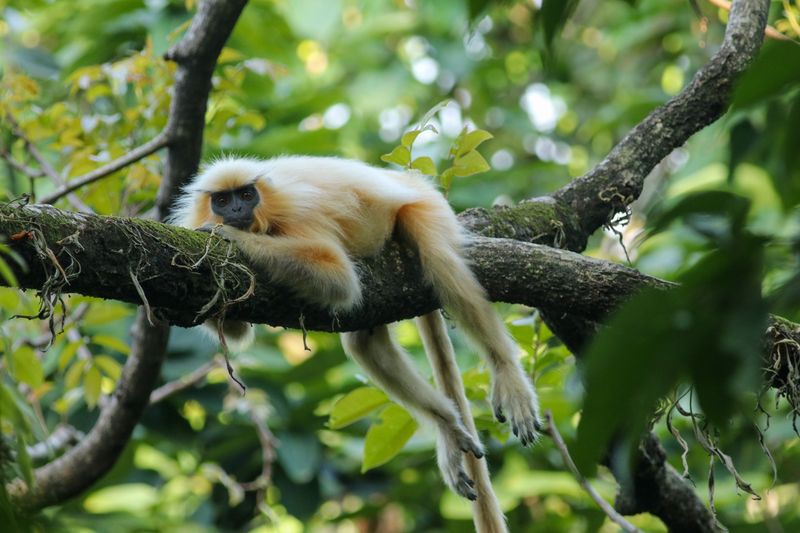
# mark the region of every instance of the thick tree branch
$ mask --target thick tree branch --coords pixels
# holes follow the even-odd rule
[[[652,112],[617,144],[601,163],[584,175],[548,196],[529,200],[510,208],[470,209],[462,215],[464,223],[473,230],[485,236],[511,238],[579,251],[583,250],[589,236],[638,198],[645,179],[658,163],[683,144],[695,133],[717,120],[726,110],[737,78],[754,59],[762,43],[769,5],[769,0],[736,0],[733,5],[723,43],[706,66],[699,70],[684,90],[668,102]]]
[[[41,288],[48,278],[63,276],[60,271],[75,272],[61,290],[140,304],[140,296],[131,277],[131,269],[157,313],[177,325],[192,326],[224,310],[226,318],[297,328],[303,323],[307,329],[330,331],[358,330],[427,313],[440,305],[422,278],[415,250],[391,241],[380,255],[362,262],[361,275],[365,297],[363,305],[351,312],[332,316],[329,311],[307,305],[292,295],[291,288],[271,283],[268,274],[251,265],[232,243],[211,235],[146,220],[108,217],[62,211],[49,206],[0,206],[0,234],[18,236],[11,244],[30,266],[26,272],[16,272],[22,288]],[[646,288],[669,289],[673,284],[641,273],[628,267],[545,246],[506,239],[476,238],[467,251],[472,267],[491,299],[549,309],[550,317],[578,319],[570,347],[578,353],[594,332],[594,326],[632,295]],[[777,322],[781,333],[774,341],[783,343],[799,334],[784,322]],[[42,246],[48,246],[59,263],[58,267]],[[41,235],[40,239],[29,238],[26,233]]]
[[[149,402],[151,393],[157,382],[166,352],[169,325],[161,320],[150,323],[144,311],[140,309],[134,326],[132,349],[114,393],[87,437],[77,446],[55,461],[35,470],[35,484],[30,488],[18,480],[9,487],[9,494],[14,504],[21,508],[33,510],[60,503],[81,493],[108,472],[123,450]],[[197,169],[201,153],[206,103],[211,86],[211,77],[220,51],[227,40],[247,0],[207,0],[202,2],[186,34],[175,48],[180,51],[173,56],[179,60],[168,123],[163,133],[125,157],[87,175],[79,186],[102,177],[169,144],[166,167],[157,199],[157,219],[163,219],[175,193]]]
[[[616,146],[602,162],[585,175],[553,194],[556,203],[578,218],[580,230],[574,225],[564,224],[568,236],[567,243],[583,242],[600,227],[610,221],[615,214],[623,211],[640,195],[645,179],[661,160],[687,141],[691,135],[718,119],[727,109],[735,82],[755,57],[763,40],[769,6],[769,0],[736,0],[731,10],[723,44],[707,65],[698,72],[680,94],[651,113]],[[655,436],[650,434],[640,444],[632,479],[618,475],[622,487],[616,507],[625,515],[648,511],[661,519],[671,531],[711,532],[716,530],[714,518],[693,489],[666,461],[663,449]],[[542,312],[551,328],[577,355],[586,346],[598,327],[596,323],[583,317],[558,312],[545,307]],[[769,343],[764,358],[777,368],[785,369],[778,344]],[[767,336],[782,330],[778,321],[773,321]],[[773,385],[780,387],[779,381],[773,380]],[[569,249],[580,251],[584,246]]]
[[[622,211],[639,196],[645,179],[655,166],[676,148],[681,146],[695,133],[718,119],[727,109],[735,82],[755,57],[762,44],[770,0],[737,0],[733,4],[722,45],[706,66],[699,70],[688,85],[675,97],[651,113],[622,139],[602,162],[585,175],[573,181],[554,195],[557,200],[570,206],[580,217],[583,234],[587,236],[606,223],[617,213]]]
[[[485,236],[502,237],[580,250],[585,246],[586,238],[639,195],[645,177],[659,161],[695,132],[717,119],[726,108],[734,78],[746,67],[760,45],[768,4],[767,0],[738,0],[734,5],[722,48],[681,94],[651,114],[624,139],[599,166],[548,198],[535,199],[513,208],[492,211],[472,210],[461,217],[465,224]],[[41,210],[39,222],[26,218],[33,209],[2,210],[0,233],[8,233],[6,224],[28,224],[21,229],[40,228],[48,244],[66,262],[68,249],[85,269],[96,260],[107,267],[101,273],[84,271],[69,283],[69,290],[78,290],[87,279],[92,291],[105,291],[124,301],[139,301],[127,267],[135,264],[137,276],[152,304],[164,308],[163,315],[184,325],[198,322],[197,311],[216,298],[216,302],[204,313],[221,311],[226,303],[245,293],[253,280],[246,269],[246,261],[222,242],[188,232],[135,221],[119,221],[106,225],[112,239],[104,243],[90,216],[70,221],[52,211]],[[493,298],[545,307],[549,320],[563,325],[565,318],[573,327],[570,334],[574,346],[583,345],[594,324],[632,293],[649,284],[666,287],[663,282],[620,267],[524,243],[480,238],[470,252],[476,271]],[[437,306],[430,291],[422,287],[414,251],[392,244],[384,254],[366,264],[366,293],[373,296],[354,315],[332,317],[324,310],[308,308],[256,275],[256,295],[224,309],[228,317],[297,327],[302,315],[308,328],[329,330],[356,329],[426,312]],[[203,116],[210,81],[191,80],[191,67],[210,76],[213,65],[186,51],[196,42],[225,42],[206,35],[209,29],[192,26],[182,43],[167,55],[180,64],[175,89],[187,98],[174,104],[168,125],[178,132],[175,144],[186,143],[186,149],[168,153],[167,175],[187,176],[196,170],[202,132],[186,120]],[[54,272],[54,265],[39,262],[24,241],[16,244],[35,261],[23,284]],[[166,179],[157,203],[160,216],[166,212],[181,180]],[[159,300],[176,268],[184,280],[166,301]],[[653,512],[669,523],[662,510],[669,501],[660,496],[660,504],[631,506]],[[207,280],[224,278],[228,293],[218,295]],[[158,256],[148,255],[153,238],[164,239]],[[96,252],[92,259],[79,254],[75,241]],[[225,9],[240,2],[219,2]],[[199,262],[192,272],[183,267]],[[188,306],[175,310],[176,301]],[[672,482],[671,473],[661,468]],[[122,264],[125,272],[115,272]]]
[[[266,273],[252,267],[233,244],[214,236],[149,221],[73,213],[39,205],[30,207],[0,206],[0,234],[21,235],[32,231],[44,239],[19,237],[12,246],[29,264],[29,272],[17,272],[21,286],[40,289],[47,278],[75,271],[62,290],[135,303],[142,303],[131,274],[132,269],[150,304],[175,325],[190,326],[224,310],[226,317],[279,326],[299,327],[302,314],[306,328],[331,331],[356,330],[424,314],[438,307],[438,303],[423,280],[415,251],[392,241],[380,255],[363,261],[362,280],[366,297],[361,307],[333,318],[327,310],[312,307],[291,296],[291,290],[272,283]],[[669,283],[645,275],[624,266],[549,247],[506,239],[477,238],[467,251],[474,270],[494,300],[537,306],[544,305],[555,311],[579,315],[597,321],[643,287],[670,287]],[[60,264],[56,266],[43,246],[49,247]],[[254,293],[240,302],[233,302],[247,293],[252,285]]]
[[[89,434],[75,447],[54,461],[36,469],[34,487],[28,487],[19,479],[9,485],[9,496],[21,508],[35,510],[64,501],[80,493],[101,477],[111,468],[129,440],[132,431],[149,401],[149,394],[159,377],[162,358],[158,355],[164,352],[167,340],[168,328],[161,328],[143,337],[144,320],[140,313],[133,331],[135,341],[129,359],[117,384],[117,388]]]
[[[192,24],[179,43],[165,54],[165,58],[176,62],[178,66],[175,76],[174,91],[176,96],[173,100],[166,128],[170,133],[171,148],[167,154],[164,173],[166,179],[162,180],[157,199],[157,219],[162,220],[167,216],[170,207],[180,188],[197,171],[201,157],[207,102],[211,87],[211,78],[219,55],[247,1],[243,0],[211,0],[201,3]]]

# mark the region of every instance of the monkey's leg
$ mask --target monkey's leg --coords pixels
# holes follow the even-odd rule
[[[342,334],[343,345],[348,354],[391,396],[417,414],[433,422],[437,428],[437,463],[447,485],[458,494],[473,501],[477,496],[473,489],[474,483],[465,472],[461,452],[468,452],[477,457],[483,457],[482,445],[464,427],[456,409],[452,403],[420,376],[411,363],[408,356],[393,340],[386,324],[372,329]]]
[[[518,359],[519,349],[510,337],[501,321],[486,298],[484,290],[475,277],[463,256],[460,248],[463,241],[462,231],[455,217],[443,198],[433,196],[402,206],[397,215],[398,228],[417,246],[424,272],[443,305],[484,352],[492,373],[492,389],[491,400],[496,418],[502,422],[508,418],[514,432],[524,445],[534,442],[538,435],[539,421],[538,399],[530,381],[522,369]]]
[[[456,364],[454,352],[442,314],[438,310],[415,319],[424,344],[426,353],[431,364],[438,387],[456,404],[465,427],[474,438],[478,440],[478,433],[471,415],[460,372]],[[485,458],[478,458],[466,453],[463,457],[468,475],[475,481],[474,489],[478,497],[473,505],[476,533],[508,533],[504,517],[492,487],[487,464]]]

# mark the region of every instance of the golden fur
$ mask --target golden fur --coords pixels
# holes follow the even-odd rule
[[[517,360],[519,350],[505,330],[463,257],[462,248],[469,241],[444,197],[421,174],[375,168],[359,162],[333,158],[303,157],[281,157],[268,160],[225,158],[207,165],[186,189],[171,220],[191,229],[222,222],[210,211],[210,193],[254,183],[261,198],[248,232],[223,225],[223,233],[234,240],[251,260],[277,281],[293,286],[300,297],[336,310],[357,307],[363,293],[354,260],[378,253],[395,232],[418,249],[424,274],[445,307],[484,352],[492,372],[492,403],[497,419],[508,420],[525,445],[537,438],[538,405],[534,389]],[[341,334],[345,350],[395,399],[438,428],[437,461],[446,483],[461,495],[475,500],[475,522],[478,532],[506,531],[505,522],[491,487],[481,445],[471,418],[451,346],[439,311],[418,318],[418,325],[439,386],[450,399],[429,385],[412,366],[406,353],[394,342],[387,326]],[[243,330],[226,324],[223,328],[225,335]]]

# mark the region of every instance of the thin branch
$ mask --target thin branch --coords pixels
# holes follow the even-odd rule
[[[580,472],[571,457],[568,449],[553,420],[551,410],[545,411],[545,417],[547,424],[546,431],[553,441],[565,464],[571,472],[579,484],[590,497],[603,511],[610,519],[624,530],[633,533],[642,533],[642,531],[629,522],[621,515],[607,502],[606,502],[588,481]]]
[[[4,148],[0,148],[0,155],[11,167],[30,178],[37,178],[42,177],[45,175],[41,170],[26,166],[26,165],[18,161]]]
[[[220,360],[214,359],[197,368],[176,380],[167,383],[154,390],[150,395],[150,405],[158,403],[175,394],[194,386],[206,378],[209,373],[214,369],[220,367]]]
[[[25,135],[16,119],[9,113],[7,113],[7,119],[11,126],[13,135],[22,140],[28,153],[36,160],[41,170],[41,175],[45,175],[58,186],[64,186],[65,182],[61,176],[47,160],[34,143]],[[71,205],[80,212],[93,213],[94,211],[75,195],[71,194],[67,198]],[[33,173],[28,176],[34,177]]]
[[[78,189],[108,176],[119,170],[124,168],[136,162],[169,145],[171,141],[169,130],[166,129],[161,131],[158,135],[146,143],[134,149],[122,156],[88,173],[70,180],[59,189],[39,199],[39,203],[47,204],[51,204],[66,195]]]
[[[246,491],[255,491],[262,492],[266,490],[270,484],[272,479],[272,465],[275,459],[275,450],[277,446],[277,440],[263,419],[252,405],[248,401],[248,414],[256,429],[258,436],[262,452],[262,469],[260,473],[256,478],[249,482],[244,482],[240,483],[241,488]]]
[[[78,442],[85,437],[84,433],[69,425],[59,425],[45,440],[27,447],[27,452],[31,459],[36,461],[52,457],[70,446]]]

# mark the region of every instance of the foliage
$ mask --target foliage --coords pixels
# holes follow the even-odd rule
[[[709,57],[720,40],[725,11],[697,1],[709,20],[703,25],[685,1],[587,2],[390,1],[308,0],[289,2],[251,0],[220,59],[206,116],[206,158],[233,151],[264,156],[286,153],[332,154],[413,168],[437,178],[456,209],[507,203],[550,192],[589,169],[651,109],[674,95]],[[800,321],[796,292],[799,199],[800,61],[794,43],[769,43],[734,99],[733,112],[671,155],[652,176],[653,186],[624,228],[593,238],[591,254],[624,262],[618,237],[638,270],[683,282],[680,291],[642,294],[619,312],[592,347],[583,370],[530,309],[502,307],[546,407],[586,468],[619,431],[630,436],[666,410],[693,413],[654,425],[677,466],[683,440],[671,436],[691,433],[686,459],[690,476],[709,475],[709,438],[764,500],[745,499],[733,474],[717,471],[715,501],[720,520],[732,531],[762,530],[766,521],[789,530],[798,527],[798,450],[787,405],[766,392],[760,398],[771,417],[763,442],[776,461],[776,480],[751,422],[763,429],[767,415],[754,413],[757,373],[752,356],[768,309]],[[243,397],[218,365],[191,386],[151,406],[115,469],[83,497],[35,517],[39,530],[346,531],[383,527],[388,531],[463,531],[469,524],[469,505],[443,489],[433,462],[433,434],[368,385],[331,335],[310,333],[306,351],[302,334],[260,326],[255,346],[234,361],[249,390]],[[0,186],[3,197],[40,196],[151,139],[166,122],[174,65],[161,58],[187,26],[197,2],[109,0],[0,0],[1,69]],[[58,456],[64,448],[41,446],[61,426],[88,432],[115,387],[129,350],[132,306],[74,296],[63,302],[54,340],[39,315],[36,295],[3,288],[0,292],[0,463],[3,479],[31,478],[32,469]],[[456,347],[478,427],[487,442],[495,483],[512,531],[599,530],[606,519],[564,470],[549,441],[528,452],[493,421],[486,400],[489,375],[457,333]],[[164,159],[157,153],[60,201],[60,206],[141,217],[153,207]],[[173,383],[213,359],[215,346],[195,330],[176,330],[172,335],[162,383]],[[773,26],[796,40],[800,3],[785,1]],[[409,324],[398,324],[400,338],[424,367],[419,337]],[[609,500],[615,489],[608,472],[600,468],[592,481]],[[8,279],[14,258],[0,243],[0,276]],[[0,489],[0,523],[12,524],[5,490]],[[646,530],[664,530],[656,519],[642,515],[633,521]],[[37,148],[50,171],[31,153],[29,143]]]

